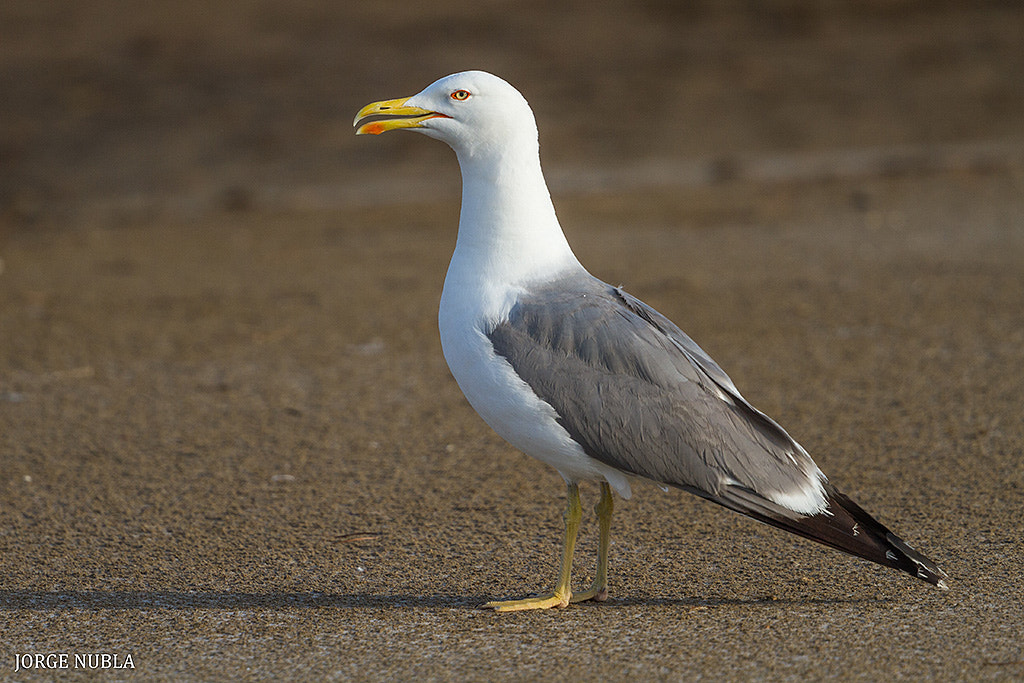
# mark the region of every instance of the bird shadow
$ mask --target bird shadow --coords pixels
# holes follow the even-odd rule
[[[410,609],[433,608],[476,609],[491,598],[483,596],[445,595],[379,595],[350,593],[292,592],[152,591],[63,590],[59,591],[25,590],[0,590],[0,610],[125,610],[224,609],[292,609],[374,608]],[[600,603],[580,603],[574,607],[615,608],[648,607],[678,607],[701,609],[735,606],[791,606],[852,604],[878,602],[879,598],[711,598],[619,597]]]
[[[145,610],[190,609],[311,609],[334,608],[388,608],[473,607],[475,598],[447,595],[377,595],[346,593],[342,594],[315,592],[268,592],[264,593],[227,591],[148,591],[70,590],[50,591],[28,590],[0,590],[0,610],[89,610],[128,609]]]

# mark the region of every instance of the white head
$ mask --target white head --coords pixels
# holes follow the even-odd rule
[[[524,97],[514,87],[494,75],[481,71],[466,71],[441,78],[414,96],[372,103],[358,112],[354,125],[370,116],[375,119],[358,127],[356,134],[377,134],[396,129],[409,129],[446,142],[462,157],[500,156],[508,149],[537,149],[537,129],[533,113]]]
[[[572,253],[559,225],[540,166],[537,128],[533,113],[523,96],[504,80],[483,71],[469,71],[443,77],[412,97],[376,102],[364,107],[356,116],[357,134],[377,134],[398,129],[412,130],[443,141],[456,151],[463,177],[463,191],[458,240],[446,281],[445,293],[463,289],[473,292],[485,275],[491,283],[522,282],[567,267],[582,268]]]

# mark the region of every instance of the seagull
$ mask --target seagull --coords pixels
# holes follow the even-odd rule
[[[467,71],[441,78],[414,96],[371,103],[359,111],[353,124],[357,135],[411,130],[445,142],[455,151],[462,175],[463,189],[457,240],[440,299],[439,326],[444,358],[465,397],[484,421],[514,447],[556,469],[566,482],[568,498],[560,573],[551,594],[488,602],[481,606],[501,612],[562,607],[579,601],[606,601],[613,492],[628,500],[633,480],[651,480],[663,488],[676,487],[767,524],[885,566],[898,569],[943,589],[945,573],[834,487],[803,448],[780,425],[747,402],[722,368],[673,322],[632,295],[591,275],[576,258],[561,228],[541,169],[536,118],[523,95],[506,81],[483,71]],[[582,515],[579,484],[586,481],[599,482],[601,494],[595,509],[599,526],[598,563],[591,587],[578,593],[571,589],[572,559]]]

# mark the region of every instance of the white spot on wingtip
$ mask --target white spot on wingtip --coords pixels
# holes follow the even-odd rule
[[[890,550],[886,550],[886,558],[894,562],[898,560],[898,556]]]
[[[775,503],[787,509],[803,515],[831,514],[828,510],[828,501],[820,480],[812,479],[806,483],[804,487],[798,490],[789,492],[767,492],[766,497]]]
[[[860,532],[859,531],[859,523],[855,523],[852,528],[852,532],[854,536],[858,536]]]

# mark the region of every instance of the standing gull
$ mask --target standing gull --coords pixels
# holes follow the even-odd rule
[[[609,538],[614,491],[628,499],[631,478],[639,477],[685,490],[753,518],[870,561],[901,570],[944,589],[944,573],[835,488],[796,441],[781,426],[746,402],[726,373],[676,325],[638,299],[591,276],[575,257],[558,223],[540,165],[537,128],[530,105],[514,87],[491,74],[474,70],[441,78],[414,97],[370,103],[356,115],[357,134],[377,134],[396,129],[411,129],[447,143],[456,153],[462,174],[463,193],[457,242],[444,283],[439,312],[440,337],[446,362],[467,399],[487,424],[516,448],[556,468],[568,485],[561,573],[552,594],[516,600],[488,602],[484,607],[502,611],[563,607],[572,602],[606,599]],[[598,568],[591,588],[580,593],[571,591],[572,556],[582,513],[578,486],[581,481],[600,481]]]

